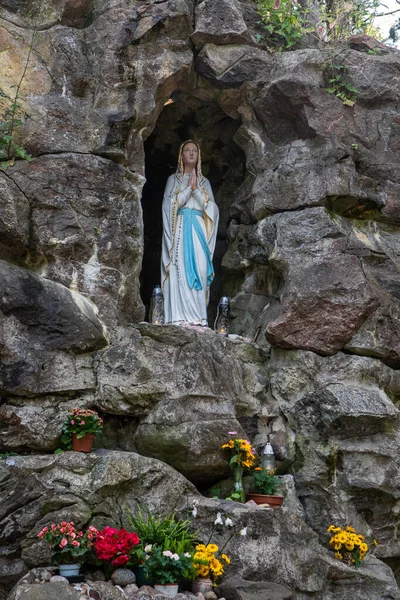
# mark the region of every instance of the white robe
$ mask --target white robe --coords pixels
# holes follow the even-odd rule
[[[183,215],[178,214],[179,209],[188,208],[202,211],[203,216],[195,216],[203,230],[209,251],[211,261],[214,252],[217,234],[219,213],[209,181],[204,177],[200,178],[198,190],[192,191],[188,184],[190,175],[180,175],[174,174],[168,178],[165,190],[162,208],[163,218],[163,231],[161,273],[161,284],[164,296],[165,323],[207,325],[207,307],[209,296],[209,287],[207,279],[207,260],[195,230],[192,230],[194,253],[197,269],[201,282],[202,290],[190,289],[186,275],[184,255],[183,222]]]

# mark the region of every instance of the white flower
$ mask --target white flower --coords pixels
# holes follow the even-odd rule
[[[242,536],[246,536],[247,534],[247,527],[244,528],[238,533]]]
[[[185,557],[190,558],[191,558],[191,554],[187,552],[185,552],[184,555]]]
[[[219,511],[217,514],[217,518],[214,523],[216,525],[223,525],[223,521],[221,515],[221,514]]]
[[[179,555],[176,553],[175,553],[171,555],[171,558],[175,560],[175,561],[179,561],[180,559]]]
[[[145,546],[144,551],[147,553],[151,552],[152,546],[152,544],[149,544]]]
[[[163,551],[163,555],[167,557],[171,557],[173,556],[171,552],[172,551],[166,550],[168,551]]]
[[[233,523],[231,519],[230,518],[226,518],[225,522],[225,526],[226,526],[229,527],[227,526],[232,527],[233,525]]]
[[[193,506],[192,510],[192,514],[195,519],[197,516],[198,511],[197,510],[196,506]]]

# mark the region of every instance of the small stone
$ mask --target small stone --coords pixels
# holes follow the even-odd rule
[[[100,570],[96,570],[92,575],[92,580],[95,581],[101,581],[105,582],[106,580],[105,574]]]
[[[54,575],[49,579],[50,583],[65,583],[69,585],[69,581],[64,577],[59,575]]]
[[[202,592],[197,592],[196,595],[198,599],[199,597],[199,600],[205,600],[205,598]]]
[[[205,600],[217,600],[218,597],[217,596],[214,591],[208,591],[210,592],[206,592],[204,596],[205,598]]]
[[[33,583],[40,583],[40,579],[37,577],[35,578]]]
[[[136,577],[134,573],[129,569],[125,568],[121,568],[114,571],[111,576],[112,581],[115,585],[119,585],[123,587],[136,582]]]
[[[133,584],[128,584],[123,590],[127,600],[133,600],[137,597],[135,595],[139,588],[138,587],[136,584],[132,583]]]
[[[51,572],[47,570],[43,570],[41,577],[42,580],[45,581],[50,581],[52,577],[52,573]]]

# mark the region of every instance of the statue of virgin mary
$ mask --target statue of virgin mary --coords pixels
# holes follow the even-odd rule
[[[164,296],[165,324],[207,326],[207,308],[209,297],[209,288],[214,276],[212,261],[217,235],[219,213],[209,181],[202,175],[200,149],[199,145],[191,140],[187,140],[180,146],[177,171],[167,179],[162,208],[163,218],[163,229],[161,275],[162,288]]]

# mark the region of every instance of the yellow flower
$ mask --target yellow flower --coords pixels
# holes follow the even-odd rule
[[[256,467],[255,466],[254,471],[260,471],[263,469],[260,467]]]
[[[221,557],[225,562],[229,565],[231,562],[229,558],[226,554],[222,554]]]
[[[339,559],[342,559],[343,558],[342,554],[338,553],[340,552],[335,552],[335,557]]]
[[[332,532],[335,528],[334,525],[330,525],[327,530],[328,533]]]
[[[344,533],[340,533],[339,535],[338,533],[338,542],[343,543],[343,544],[346,543],[347,539],[347,537]]]
[[[355,529],[353,527],[349,526],[346,527],[346,531],[347,531],[351,533],[355,533]]]
[[[378,543],[376,539],[373,539],[373,542],[375,546],[378,546]]]
[[[368,550],[368,545],[365,543],[364,543],[360,545],[360,550],[362,553],[366,553]]]
[[[338,543],[336,543],[332,546],[334,547],[335,551],[339,551],[341,548],[342,544]]]
[[[346,550],[351,551],[354,549],[354,543],[350,541],[349,541],[345,543]]]
[[[218,552],[219,547],[215,544],[208,544],[206,549],[208,553],[210,553],[215,554],[213,553]]]
[[[206,546],[204,544],[200,544],[196,546],[195,549],[199,551],[204,551],[206,550]]]

